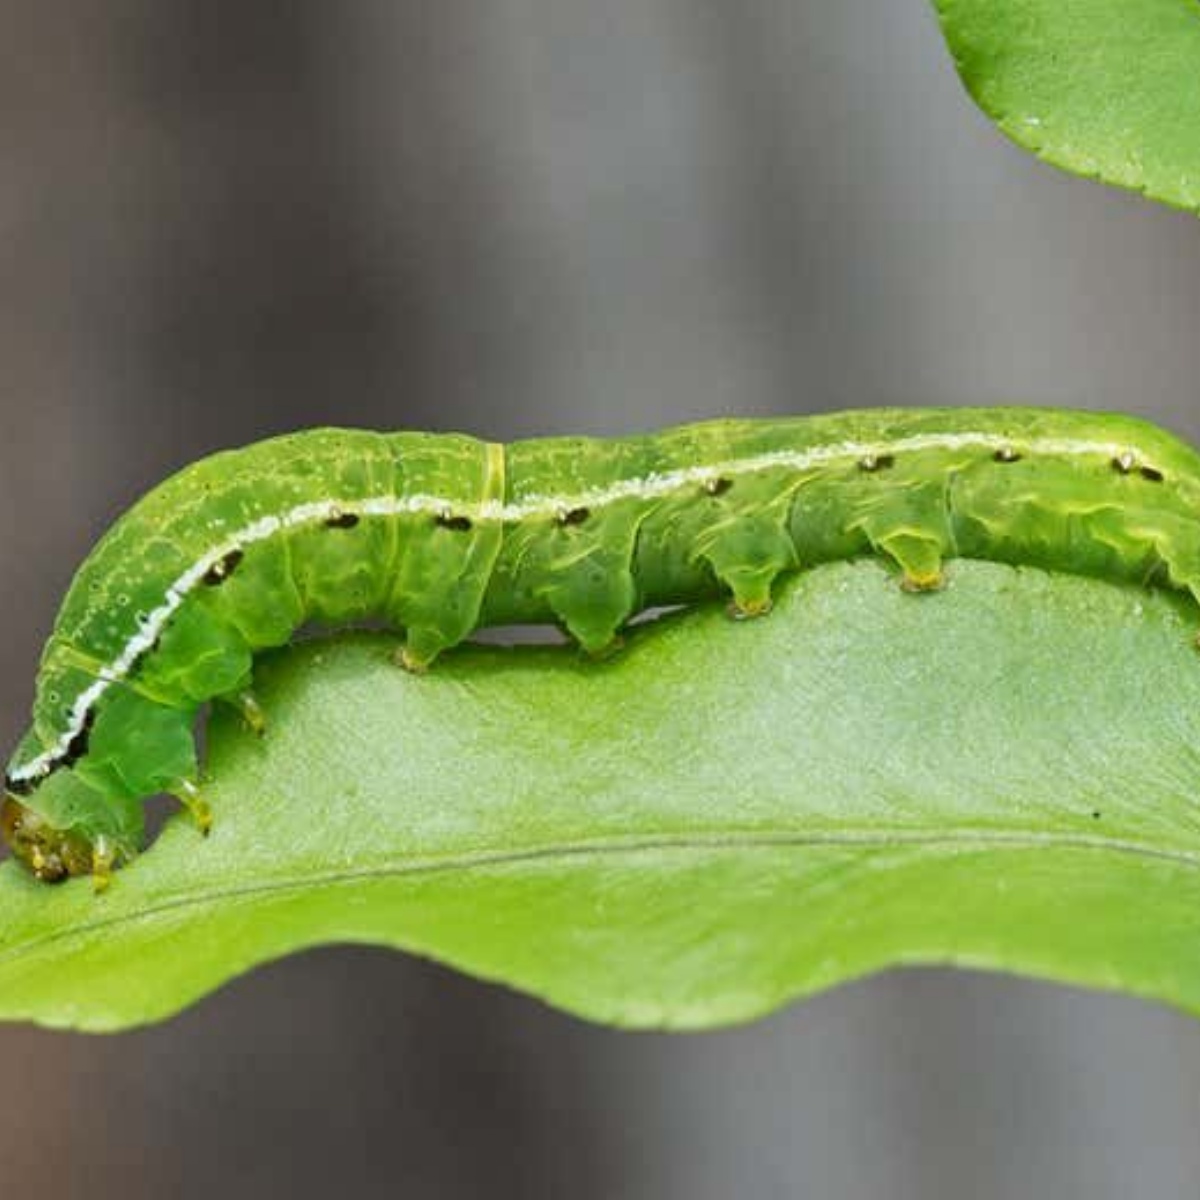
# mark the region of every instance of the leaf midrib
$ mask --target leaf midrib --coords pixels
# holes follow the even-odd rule
[[[1104,852],[1170,862],[1189,868],[1200,868],[1200,852],[1162,848],[1124,839],[1077,834],[960,830],[942,830],[935,834],[909,831],[854,833],[741,832],[734,834],[612,836],[513,850],[483,850],[417,860],[277,878],[250,884],[168,896],[134,911],[87,921],[0,949],[0,963],[15,959],[44,946],[89,936],[101,930],[150,921],[168,913],[211,904],[317,890],[373,880],[582,857],[701,850],[757,850],[793,847],[849,846],[867,848],[912,847],[961,850],[1014,849],[1062,849]]]

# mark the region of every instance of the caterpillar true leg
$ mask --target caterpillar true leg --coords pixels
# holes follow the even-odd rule
[[[97,893],[103,892],[108,888],[118,856],[116,847],[107,836],[101,835],[96,838],[92,848],[90,867],[93,891]]]
[[[195,783],[189,780],[182,780],[169,790],[180,802],[188,812],[200,833],[205,836],[209,834],[213,821],[212,810]]]
[[[265,735],[268,725],[266,714],[255,694],[250,688],[244,688],[238,692],[220,697],[221,701],[237,711],[246,727],[256,736],[261,737]]]

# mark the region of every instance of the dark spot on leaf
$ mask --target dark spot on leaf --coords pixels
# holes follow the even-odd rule
[[[716,477],[706,481],[704,485],[704,490],[711,496],[719,496],[728,492],[733,485],[733,481],[725,477]]]
[[[360,521],[359,514],[352,512],[339,512],[326,519],[324,523],[327,528],[336,529],[351,529],[358,525]]]
[[[557,520],[560,525],[567,526],[576,526],[581,524],[589,518],[590,510],[585,507],[577,507],[572,509],[564,511],[558,514]]]
[[[1111,465],[1114,470],[1121,474],[1128,474],[1136,467],[1136,462],[1132,454],[1126,452],[1111,459]]]
[[[441,513],[436,518],[436,524],[441,527],[452,531],[463,532],[468,531],[473,527],[470,518],[460,515],[454,515],[447,513]]]
[[[1153,467],[1147,466],[1140,467],[1140,474],[1143,479],[1151,482],[1160,483],[1164,481],[1164,476],[1163,472]]]
[[[994,460],[999,463],[1009,464],[1021,461],[1022,455],[1010,446],[1005,446],[996,450],[993,456]]]

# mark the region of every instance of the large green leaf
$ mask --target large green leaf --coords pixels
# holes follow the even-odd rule
[[[100,1030],[161,1018],[250,966],[314,943],[358,940],[406,948],[511,984],[592,1019],[637,1026],[703,1027],[751,1018],[796,997],[892,964],[945,962],[998,968],[1131,991],[1200,1010],[1200,661],[1192,644],[1197,612],[1171,595],[983,563],[952,563],[951,586],[937,595],[905,595],[884,567],[869,561],[829,566],[793,578],[770,618],[737,624],[713,606],[643,628],[618,658],[594,664],[565,647],[465,648],[419,678],[390,665],[391,638],[366,634],[296,647],[263,664],[262,691],[273,725],[261,743],[224,718],[213,729],[211,799],[218,820],[207,842],[180,819],[99,898],[84,880],[50,889],[7,865],[0,872],[0,1015]]]
[[[1061,168],[1143,192],[1146,196],[1194,211],[1200,209],[1200,4],[1195,0],[934,0],[948,44],[965,84],[979,104],[1011,138]]]

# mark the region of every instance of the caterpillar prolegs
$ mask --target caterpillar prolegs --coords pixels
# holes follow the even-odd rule
[[[1124,580],[1155,581],[1200,595],[1200,455],[1147,422],[1110,414],[1014,408],[873,410],[775,420],[718,420],[620,439],[550,438],[497,446],[462,435],[320,429],[287,435],[206,458],[160,484],[119,519],[88,556],[68,590],[41,660],[31,727],[10,761],[1,825],[14,854],[43,880],[93,873],[98,885],[141,848],[143,798],[164,791],[176,794],[205,826],[193,729],[200,706],[213,699],[230,699],[261,729],[251,687],[255,653],[284,644],[305,623],[341,624],[380,619],[403,631],[399,659],[418,672],[481,626],[554,622],[594,655],[606,651],[629,619],[645,607],[689,602],[725,591],[736,616],[766,613],[774,580],[785,571],[865,554],[883,555],[911,591],[936,590],[949,557],[981,558]]]

